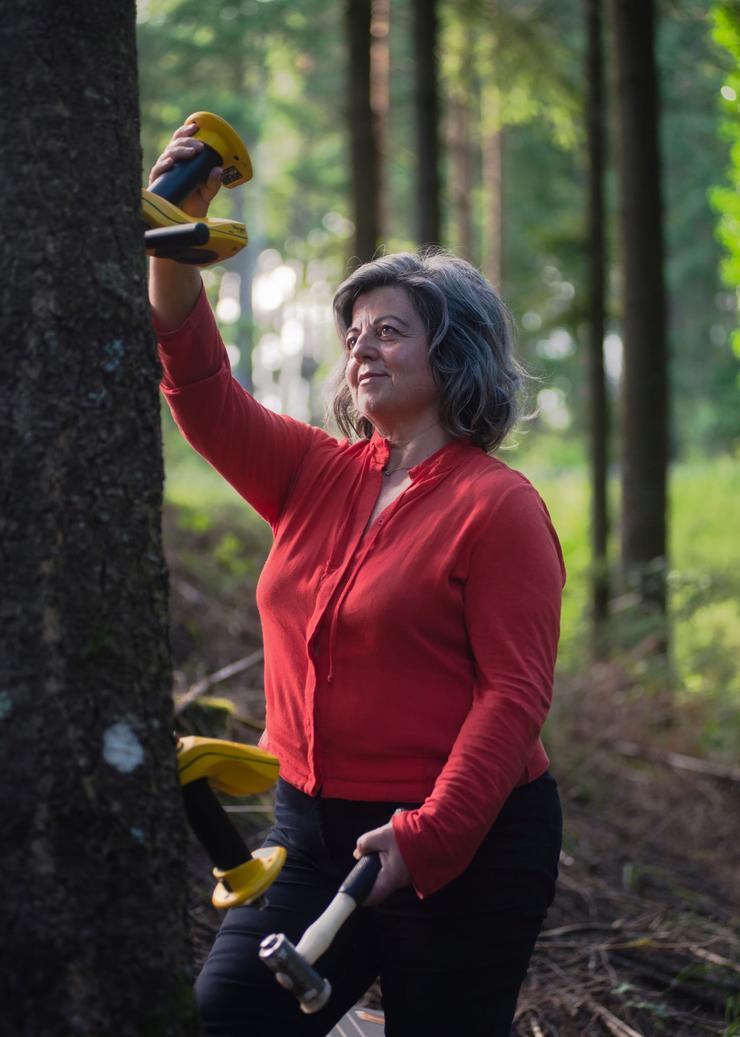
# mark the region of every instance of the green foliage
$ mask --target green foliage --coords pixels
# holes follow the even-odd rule
[[[722,114],[720,126],[721,132],[730,145],[730,162],[726,172],[726,180],[730,186],[717,186],[711,192],[711,201],[719,216],[717,235],[726,253],[721,265],[722,276],[728,287],[735,290],[740,283],[740,4],[735,0],[724,0],[712,9],[713,38],[731,57],[732,63],[726,68],[722,88]],[[740,326],[733,329],[731,341],[735,356],[740,360]]]
[[[658,53],[662,107],[662,155],[664,164],[666,248],[666,270],[669,298],[670,368],[675,449],[685,454],[692,450],[713,451],[730,448],[740,434],[735,383],[737,364],[728,346],[736,321],[736,298],[724,288],[719,273],[723,255],[716,237],[716,217],[708,197],[728,159],[728,145],[721,133],[720,91],[726,79],[728,61],[712,39],[712,23],[706,4],[693,2],[674,6],[669,15],[667,11],[659,26]]]
[[[725,1009],[725,1014],[724,1021],[726,1025],[723,1033],[723,1037],[740,1037],[740,994],[727,998]]]
[[[639,695],[657,693],[669,683],[675,689],[674,700],[679,712],[685,708],[694,727],[696,752],[710,751],[732,760],[740,748],[740,677],[736,663],[740,655],[740,577],[736,533],[740,520],[740,481],[735,458],[727,457],[675,465],[671,473],[671,503],[670,564],[668,583],[672,627],[670,636],[672,676],[650,656],[631,655],[618,646],[651,636],[655,631],[653,618],[624,608],[614,612],[610,626],[613,644],[627,671],[639,681]],[[586,475],[584,469],[546,470],[543,456],[514,454],[505,459],[530,477],[546,501],[561,540],[568,571],[568,581],[564,595],[559,667],[563,674],[577,675],[588,661],[590,631],[588,622],[589,568],[588,532],[589,499]],[[616,483],[610,487],[613,498],[617,494]]]
[[[337,76],[343,75],[343,55],[340,44],[341,7],[307,0],[298,7],[287,0],[225,2],[203,5],[194,0],[152,0],[140,8],[139,33],[141,96],[145,169],[149,167],[179,122],[193,110],[213,110],[231,122],[244,137],[253,157],[255,180],[245,190],[253,241],[283,249],[287,237],[303,238],[313,231],[323,233],[322,220],[328,210],[343,207],[348,175],[343,161],[342,102],[337,105]],[[232,215],[233,193],[223,191],[214,207],[214,215]],[[345,244],[328,235],[340,255]]]

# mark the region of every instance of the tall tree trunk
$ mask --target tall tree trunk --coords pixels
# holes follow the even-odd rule
[[[591,592],[594,654],[598,657],[604,655],[604,635],[609,604],[608,545],[609,523],[607,486],[609,421],[603,351],[605,300],[604,163],[604,117],[602,22],[601,0],[586,0],[587,60],[586,65],[587,85],[588,189],[588,254],[590,275],[588,317],[588,334],[591,488]]]
[[[346,0],[346,21],[349,45],[349,113],[352,207],[355,229],[354,248],[355,256],[361,263],[370,260],[375,253],[379,238],[379,154],[370,94],[371,0]]]
[[[146,299],[140,211],[140,158],[133,0],[31,4],[10,0],[3,7],[4,72],[1,89],[8,157],[0,188],[4,220],[0,246],[3,264],[0,434],[2,579],[0,602],[0,688],[2,859],[0,998],[3,1032],[37,1037],[177,1035],[192,1032],[193,1013],[186,962],[185,833],[172,738],[171,678],[167,634],[167,582],[160,537],[162,470],[157,382],[159,375]]]
[[[490,75],[484,79],[482,90],[482,175],[484,200],[483,221],[483,270],[487,278],[498,290],[502,290],[503,276],[503,134],[501,111],[501,95],[498,73],[498,0],[486,0],[484,7],[488,23],[488,32],[483,33],[483,44],[488,52],[483,66],[490,66]]]
[[[471,262],[476,263],[476,250],[474,245],[472,196],[474,187],[472,130],[474,98],[473,73],[475,65],[475,49],[472,23],[469,16],[459,20],[456,37],[452,47],[455,59],[454,73],[449,85],[448,109],[446,122],[449,162],[449,197],[455,246],[459,255]]]
[[[240,315],[238,323],[236,344],[239,350],[239,360],[236,372],[241,383],[250,393],[254,391],[252,364],[252,356],[254,345],[254,317],[252,301],[252,293],[258,250],[255,228],[251,220],[248,230],[251,245],[236,255],[234,264],[240,276],[238,294]],[[236,189],[233,193],[233,218],[241,222],[246,222],[246,210],[243,191]]]
[[[503,131],[500,125],[485,132],[482,144],[482,154],[483,182],[485,203],[484,214],[484,273],[497,290],[502,290],[503,276]],[[499,95],[496,89],[484,90],[484,96],[487,100],[489,111],[497,110]]]
[[[390,220],[388,208],[388,194],[386,169],[387,147],[390,100],[390,26],[391,0],[372,0],[371,27],[371,108],[374,122],[376,143],[378,155],[378,236],[381,240],[388,235]]]
[[[658,102],[654,47],[654,13],[652,0],[612,0],[611,11],[615,46],[618,132],[617,158],[620,177],[620,215],[623,273],[624,371],[622,429],[622,562],[628,578],[636,580],[644,603],[665,610],[665,581],[668,427],[667,352],[663,265],[663,230],[659,147]]]
[[[412,0],[412,26],[415,67],[415,112],[417,135],[417,163],[418,241],[421,246],[441,244],[440,225],[439,124],[437,33],[437,0]]]

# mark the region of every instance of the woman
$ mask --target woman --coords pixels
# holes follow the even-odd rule
[[[151,263],[151,297],[164,369],[163,392],[184,435],[271,524],[276,540],[257,587],[265,645],[266,733],[262,744],[282,761],[275,825],[267,842],[288,847],[288,861],[262,912],[246,906],[229,912],[196,987],[206,1034],[324,1035],[379,975],[389,1037],[426,1034],[509,1035],[519,988],[554,889],[561,836],[560,804],[539,735],[550,701],[564,575],[560,548],[541,499],[523,477],[489,455],[514,424],[519,383],[506,310],[486,281],[468,263],[446,256],[397,255],[363,265],[338,288],[333,308],[344,347],[343,379],[333,403],[337,421],[351,442],[265,410],[235,383],[196,270],[159,259]],[[277,930],[295,941],[328,902],[356,856],[378,851],[383,865],[365,908],[357,911],[318,965],[335,991],[326,1007],[307,1018],[256,957],[261,937]],[[151,173],[154,178],[201,147],[181,126]],[[203,216],[219,185],[217,172],[186,204],[193,216]]]

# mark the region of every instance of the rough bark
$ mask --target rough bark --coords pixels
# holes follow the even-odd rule
[[[418,241],[421,246],[441,244],[440,232],[439,121],[437,38],[438,34],[437,0],[412,0],[412,28],[414,49],[415,83],[414,99],[415,104],[417,163],[417,231]]]
[[[167,636],[167,585],[160,538],[162,470],[157,383],[159,375],[146,300],[139,197],[141,179],[133,2],[8,2],[2,8],[4,149],[1,315],[0,429],[2,593],[0,597],[0,813],[3,817],[0,994],[3,1033],[37,1037],[178,1035],[193,1032],[182,859],[185,834],[172,740],[171,680]]]
[[[379,153],[371,101],[370,55],[371,51],[371,0],[346,0],[346,21],[349,49],[349,118],[352,210],[355,227],[354,255],[361,263],[372,259],[377,248],[379,236]]]
[[[611,14],[615,49],[620,220],[623,275],[623,319],[624,361],[622,429],[622,498],[621,521],[622,561],[627,577],[637,583],[643,602],[665,609],[665,585],[668,419],[666,313],[663,271],[663,231],[657,83],[654,50],[654,12],[652,0],[611,0]]]
[[[608,614],[609,582],[607,549],[609,526],[607,485],[609,421],[603,350],[605,318],[604,145],[604,115],[602,21],[601,0],[586,0],[587,59],[586,64],[587,90],[588,220],[589,292],[588,317],[589,419],[589,436],[591,479],[591,601],[594,655],[599,656],[604,652],[603,635]]]

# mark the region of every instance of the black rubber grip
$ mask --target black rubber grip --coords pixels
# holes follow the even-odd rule
[[[163,255],[169,252],[175,253],[193,246],[201,246],[208,243],[211,234],[206,223],[199,222],[184,224],[180,224],[169,227],[150,229],[145,232],[145,248],[154,250]]]
[[[209,145],[205,144],[194,158],[175,163],[172,168],[158,178],[147,190],[178,206],[201,184],[207,180],[211,170],[216,166],[222,164],[221,156]]]
[[[231,822],[209,785],[207,779],[202,778],[183,786],[182,791],[186,814],[190,825],[194,833],[203,846],[214,865],[222,870],[227,871],[240,865],[250,858],[250,854],[243,840]]]
[[[371,891],[381,867],[379,854],[372,853],[361,858],[345,879],[340,887],[339,892],[345,893],[352,897],[358,905],[362,904]]]

